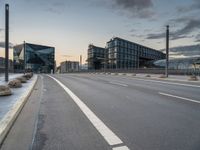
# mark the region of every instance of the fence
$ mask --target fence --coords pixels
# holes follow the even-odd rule
[[[1,68],[0,66],[0,73],[5,73],[5,68]],[[13,73],[13,69],[9,69],[9,72],[12,73]]]
[[[165,74],[165,69],[151,68],[147,68],[143,69],[110,69],[94,70],[87,70],[76,72],[77,73],[85,73],[89,72],[93,73],[97,72],[98,73],[104,72],[117,73],[137,73],[135,74],[139,73],[152,74]],[[197,69],[169,69],[168,71],[170,76],[171,75],[193,75],[200,76],[200,68],[195,68]]]

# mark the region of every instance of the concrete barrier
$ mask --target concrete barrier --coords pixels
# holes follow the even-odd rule
[[[158,77],[160,78],[167,78],[166,75],[163,74]]]
[[[198,81],[198,80],[197,76],[193,76],[195,75],[191,76],[190,76],[188,80],[191,81]]]
[[[20,80],[16,79],[9,81],[8,86],[11,88],[18,88],[22,87],[22,84]]]
[[[12,94],[11,89],[6,85],[0,85],[0,96],[8,96]]]
[[[144,77],[151,77],[151,75],[147,75]]]
[[[132,76],[136,76],[135,72],[134,74],[133,72]]]
[[[17,77],[16,79],[21,81],[21,83],[26,83],[27,81],[27,79],[26,78],[22,76],[23,77]]]

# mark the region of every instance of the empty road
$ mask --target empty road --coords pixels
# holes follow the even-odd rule
[[[14,149],[27,150],[101,150],[187,150],[200,150],[200,83],[163,81],[122,76],[89,74],[61,74],[59,75],[39,75],[38,81],[32,94],[9,133],[1,148],[3,150],[10,150]]]

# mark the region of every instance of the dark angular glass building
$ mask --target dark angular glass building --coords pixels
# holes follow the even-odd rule
[[[105,60],[107,55],[106,50],[105,48],[98,47],[93,45],[89,45],[88,48],[88,60],[87,58],[88,64],[88,69],[91,70],[96,70],[103,69],[105,66]]]
[[[106,63],[110,69],[122,69],[141,68],[146,67],[146,63],[153,60],[165,59],[165,54],[161,52],[151,48],[137,44],[129,41],[116,37],[107,42],[107,46],[106,48],[108,52],[108,57],[106,61]]]
[[[14,46],[13,51],[13,62],[14,72],[23,72],[27,70],[32,70],[33,72],[48,73],[54,72],[55,65],[55,48],[53,47],[46,46],[33,44],[27,43],[25,43],[20,45]]]

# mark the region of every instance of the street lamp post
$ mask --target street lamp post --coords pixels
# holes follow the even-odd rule
[[[169,25],[167,25],[166,28],[167,28],[166,31],[166,61],[165,72],[165,76],[168,77],[168,73],[169,59]]]
[[[9,78],[8,71],[9,73],[9,4],[6,4],[5,7],[5,81],[8,82]]]

